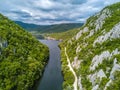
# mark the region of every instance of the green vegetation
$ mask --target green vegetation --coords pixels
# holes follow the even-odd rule
[[[84,26],[79,29],[83,31],[86,27],[88,27],[88,31],[86,32],[82,32],[82,33],[79,39],[75,40],[77,39],[74,37],[71,39],[65,41],[60,44],[61,49],[62,63],[63,73],[64,77],[64,81],[65,85],[63,83],[63,87],[65,90],[69,90],[68,87],[72,87],[74,81],[72,83],[68,78],[68,80],[65,78],[69,76],[66,71],[66,70],[70,71],[64,67],[67,67],[67,60],[64,54],[64,47],[68,48],[67,49],[67,53],[70,59],[71,63],[74,62],[74,57],[78,57],[78,59],[80,62],[79,68],[74,68],[79,79],[79,77],[81,77],[81,81],[82,87],[84,90],[91,90],[95,85],[99,85],[98,90],[103,90],[110,79],[110,74],[113,67],[114,61],[116,57],[117,61],[117,65],[118,63],[120,66],[120,55],[118,52],[117,55],[113,55],[111,54],[114,50],[118,49],[119,52],[120,50],[120,38],[116,38],[112,39],[108,38],[108,39],[101,43],[96,43],[94,46],[94,41],[100,36],[102,35],[103,36],[111,30],[114,26],[120,22],[120,16],[119,18],[120,10],[120,3],[116,3],[103,9],[100,13],[93,16],[89,18]],[[113,79],[111,84],[107,87],[107,90],[119,90],[120,88],[120,72],[119,70],[116,70],[114,74],[114,79]],[[105,51],[108,51],[111,55],[111,56],[107,58],[104,58],[106,55],[101,56],[102,60],[103,58],[103,62],[99,63],[94,70],[90,70],[91,65],[95,64],[95,62],[92,62],[92,61],[95,56],[99,56]],[[103,24],[101,28],[97,30],[95,30],[96,26],[96,22],[98,19],[104,15],[102,11],[106,9],[109,9],[111,14],[109,15],[111,16],[106,18],[102,21],[102,18],[101,21],[97,22],[98,26],[100,26],[102,22]],[[100,71],[101,69],[107,77],[104,77],[100,78],[100,76],[95,76],[94,85],[90,80],[91,77],[89,79],[88,76],[94,76],[94,75]],[[89,36],[91,32],[92,31],[93,31],[93,35]],[[79,46],[79,48],[78,52],[76,52],[78,48]],[[74,80],[74,78],[73,76],[72,80]],[[73,36],[75,36],[74,34]],[[80,88],[79,86],[78,88]],[[99,61],[99,58],[98,59]]]
[[[79,28],[76,28],[65,32],[57,33],[52,33],[44,34],[45,37],[51,37],[56,39],[57,40],[63,40],[68,39],[72,37],[79,32]]]
[[[36,80],[37,80],[42,76],[42,72],[43,72],[45,66],[48,59],[49,52],[47,47],[43,45],[38,41],[30,34],[17,25],[13,22],[4,16],[0,14],[0,90],[30,90],[34,84]]]
[[[120,8],[119,4],[120,4],[120,3],[117,3],[118,4],[114,4],[111,6],[106,7],[111,10],[112,13],[115,13],[111,15],[112,16],[108,18],[104,21],[106,22],[103,26],[103,30],[104,28],[108,30],[105,31],[109,31],[114,25],[118,23],[120,19],[119,14],[120,14],[120,10],[117,8]]]
[[[61,58],[62,66],[62,72],[64,77],[63,90],[73,90],[73,86],[72,86],[75,79],[73,74],[72,73],[69,69],[67,59],[66,61],[66,57],[64,53],[62,52],[65,52],[64,49],[61,48],[61,54],[62,60]],[[62,45],[59,46],[62,47]]]
[[[109,90],[114,90],[112,89],[116,90],[120,90],[120,71],[116,71],[114,74],[115,78],[108,88],[106,89]]]

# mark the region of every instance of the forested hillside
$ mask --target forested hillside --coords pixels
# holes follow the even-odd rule
[[[48,48],[44,45],[43,45],[30,34],[24,30],[19,26],[12,21],[10,20],[6,17],[0,14],[0,90],[30,90],[30,89],[34,84],[34,82],[42,76],[42,73],[46,64],[48,57]]]
[[[102,11],[91,17],[87,20],[83,27],[80,28],[79,32],[70,39],[60,44],[62,45],[60,45],[62,52],[61,51],[62,58],[62,69],[64,77],[63,90],[120,90],[120,3],[116,3],[116,4],[111,5],[104,8]],[[71,68],[72,66],[72,70]],[[77,81],[77,85],[76,83]]]

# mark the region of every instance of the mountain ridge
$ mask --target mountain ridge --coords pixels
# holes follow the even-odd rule
[[[50,25],[38,25],[32,24],[24,23],[20,21],[14,21],[25,29],[29,31],[36,31],[40,33],[54,33],[63,32],[67,31],[71,29],[78,28],[84,24],[82,23],[65,23]]]
[[[61,52],[62,60],[62,69],[64,77],[63,90],[75,90],[73,86],[74,80],[75,80],[73,76],[74,75],[71,75],[71,79],[67,78],[69,77],[69,74],[66,73],[71,73],[68,68],[67,64],[67,60],[64,52],[64,48],[66,45],[67,53],[68,55],[72,66],[74,69],[77,75],[78,81],[78,90],[119,90],[120,88],[119,84],[120,80],[119,75],[120,77],[120,42],[119,44],[120,36],[120,16],[119,18],[120,10],[120,2],[106,7],[101,11],[95,15],[91,16],[86,22],[80,29],[78,33],[70,39],[60,44],[61,49],[62,53]]]

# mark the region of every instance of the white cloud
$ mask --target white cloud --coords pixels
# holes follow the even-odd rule
[[[48,0],[35,0],[33,3],[35,6],[40,7],[44,9],[48,9],[52,7],[53,5],[54,7],[54,3],[52,1]]]
[[[58,23],[73,22],[83,22],[90,16],[99,11],[104,7],[113,3],[120,1],[120,0],[17,0],[19,1],[13,0],[0,0],[0,4],[1,8],[0,7],[0,12],[12,19],[14,20],[18,20],[30,23],[43,24],[54,24]]]

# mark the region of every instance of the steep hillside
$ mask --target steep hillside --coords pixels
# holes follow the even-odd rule
[[[63,90],[120,90],[120,15],[120,3],[116,3],[103,9],[102,11],[93,16],[88,19],[82,28],[80,28],[80,30],[72,39],[68,39],[70,40],[64,42],[60,45],[62,50],[61,54],[62,56],[62,68],[64,76]],[[71,68],[72,66],[72,70]],[[77,85],[76,83],[77,81]]]
[[[7,18],[0,14],[0,90],[30,90],[30,89],[34,84],[34,82],[42,76],[42,73],[46,64],[48,56],[48,52],[49,52],[47,47],[43,45],[38,41],[30,34],[24,30],[16,24]]]

